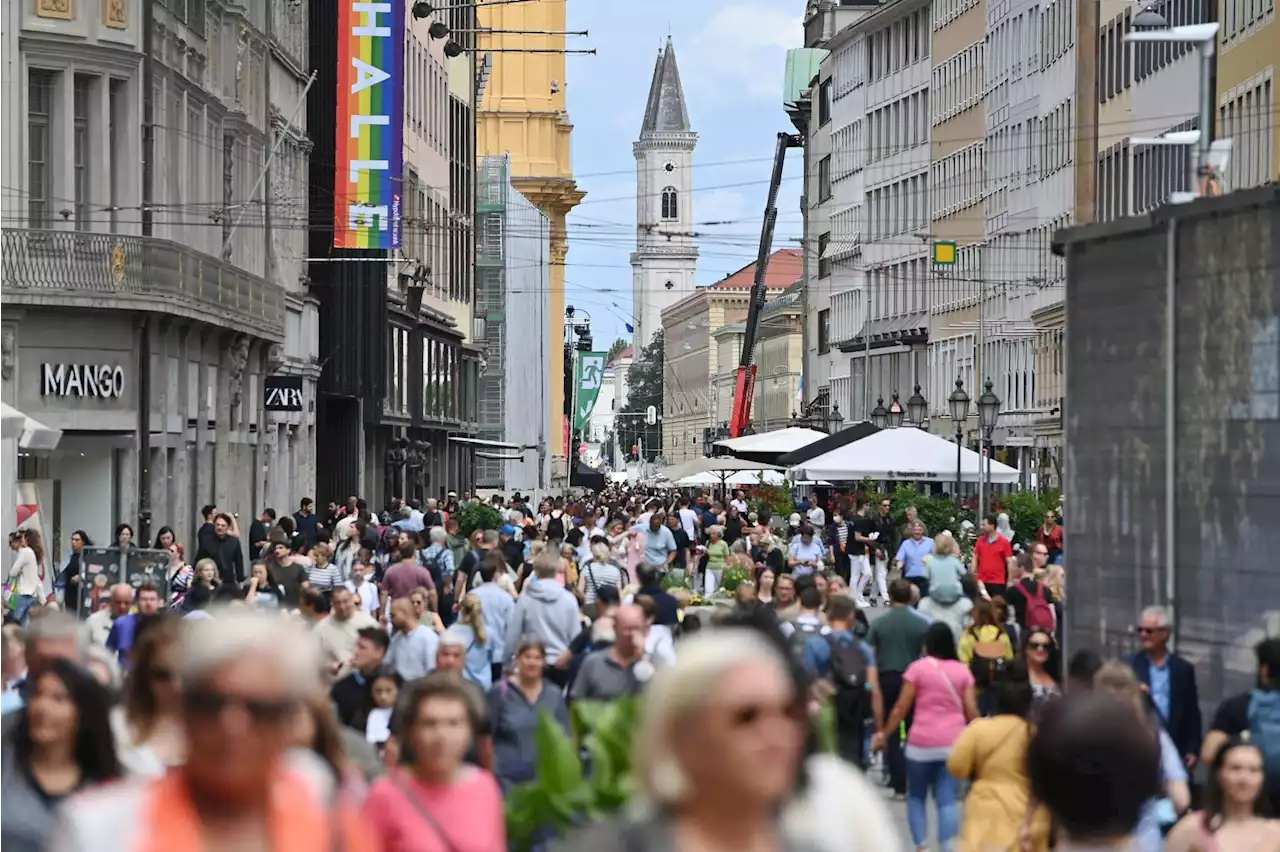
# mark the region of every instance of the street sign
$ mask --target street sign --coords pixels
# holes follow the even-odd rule
[[[957,261],[957,245],[955,241],[934,241],[932,245],[932,261],[935,266],[949,266],[954,265]]]
[[[645,419],[646,424],[652,426],[657,424],[657,411],[656,406],[651,405],[646,408]]]

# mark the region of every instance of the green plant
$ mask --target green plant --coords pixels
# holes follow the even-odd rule
[[[691,586],[688,578],[682,570],[677,569],[668,573],[662,578],[661,586],[664,590],[679,589],[691,590]]]
[[[795,511],[795,500],[792,486],[789,481],[785,481],[778,485],[763,485],[754,489],[749,504],[750,510],[760,514],[764,509],[768,509],[771,515],[785,518]]]
[[[626,699],[612,702],[576,702],[571,710],[574,734],[589,756],[590,771],[585,771],[573,738],[545,710],[540,716],[536,737],[538,758],[534,780],[513,789],[506,800],[506,820],[508,839],[515,850],[529,850],[548,831],[561,834],[584,820],[599,820],[621,809],[629,799],[635,789],[631,771],[632,745],[638,724],[639,699]]]
[[[1035,537],[1037,527],[1042,524],[1045,511],[1052,509],[1056,511],[1060,501],[1057,490],[1047,490],[1038,495],[1031,491],[1022,491],[1014,492],[1001,498],[1001,510],[1009,515],[1011,525],[1020,540],[1026,543]]]
[[[458,514],[459,533],[464,536],[469,536],[476,530],[495,530],[500,528],[503,523],[502,515],[490,505],[480,502],[470,502],[465,505]]]
[[[752,580],[752,574],[751,570],[741,565],[732,565],[725,568],[721,577],[721,588],[731,594],[736,592],[737,588],[743,584]]]

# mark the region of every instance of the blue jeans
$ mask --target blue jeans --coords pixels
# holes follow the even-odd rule
[[[26,627],[28,623],[30,610],[36,605],[38,599],[34,596],[28,595],[17,595],[13,613],[15,618],[22,627]]]
[[[957,806],[958,782],[948,771],[945,761],[918,761],[907,758],[906,763],[907,787],[907,812],[908,822],[914,844],[918,847],[925,846],[928,837],[927,804],[928,793],[932,790],[938,808],[938,839],[940,848],[945,852],[958,829],[958,810]]]

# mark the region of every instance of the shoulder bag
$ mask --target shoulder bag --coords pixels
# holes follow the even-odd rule
[[[400,776],[397,774],[392,776],[392,781],[404,797],[429,827],[440,839],[446,852],[458,852],[458,847],[444,830],[442,825],[426,806],[422,800]]]

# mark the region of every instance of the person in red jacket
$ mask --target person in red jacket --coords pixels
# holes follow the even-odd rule
[[[1063,551],[1063,529],[1057,522],[1056,515],[1053,510],[1047,510],[1045,514],[1044,523],[1036,532],[1036,540],[1045,545],[1049,552],[1049,563],[1057,562]]]

